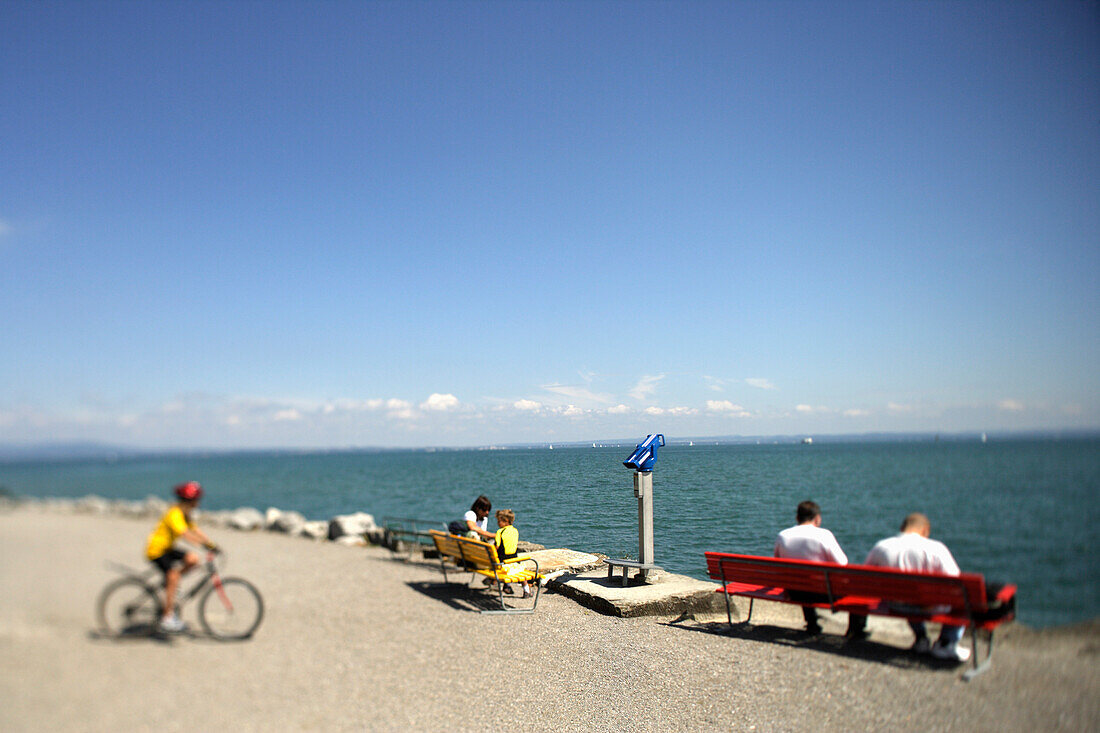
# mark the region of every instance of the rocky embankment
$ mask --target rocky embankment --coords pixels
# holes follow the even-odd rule
[[[298,512],[269,507],[264,512],[250,506],[232,510],[218,511],[196,510],[194,519],[201,527],[230,529],[240,531],[267,531],[319,541],[331,541],[343,544],[360,545],[367,543],[383,544],[385,540],[385,529],[377,525],[372,514],[361,512],[334,516],[326,520],[310,520]],[[15,507],[52,513],[115,516],[156,521],[168,510],[170,503],[158,497],[150,496],[138,501],[113,500],[94,495],[74,499],[60,498],[39,499],[9,496],[0,498],[0,507]]]

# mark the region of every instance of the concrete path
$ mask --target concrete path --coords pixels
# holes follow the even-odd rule
[[[760,626],[730,633],[722,616],[672,623],[670,616],[624,618],[601,615],[556,592],[543,595],[536,614],[505,617],[477,614],[480,592],[442,585],[437,565],[397,560],[386,550],[351,548],[264,533],[213,532],[228,554],[228,573],[248,577],[264,592],[268,615],[251,641],[221,644],[198,635],[162,640],[113,641],[94,634],[93,607],[98,590],[113,577],[104,560],[139,564],[148,521],[19,510],[0,514],[0,731],[263,731],[534,730],[538,731],[767,730],[1100,730],[1100,671],[1096,626],[1036,633],[1018,629],[1007,635],[990,672],[970,683],[960,682],[957,671],[908,654],[905,627],[876,631],[875,643],[849,647],[836,635],[808,641],[798,633],[799,611],[784,606],[753,614]],[[826,631],[842,630],[840,618],[828,620]]]

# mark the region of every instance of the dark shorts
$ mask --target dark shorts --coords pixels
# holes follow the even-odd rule
[[[159,568],[162,572],[166,574],[174,567],[183,563],[186,553],[176,548],[171,548],[162,555],[150,561]]]

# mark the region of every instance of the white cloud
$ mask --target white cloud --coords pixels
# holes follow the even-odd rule
[[[644,412],[649,415],[656,416],[663,415],[665,412],[665,410],[659,407],[653,406],[645,408]]]
[[[338,400],[335,406],[339,409],[344,409],[351,412],[372,412],[376,409],[381,409],[386,406],[387,401],[377,397],[375,397],[370,400]]]
[[[459,406],[459,401],[453,394],[449,394],[432,393],[425,402],[421,403],[420,408],[427,411],[447,411],[455,409]]]
[[[277,411],[272,418],[277,422],[282,421],[296,421],[302,419],[302,414],[296,409],[290,408]]]
[[[723,393],[726,381],[724,380],[706,375],[703,375],[703,379],[707,384],[708,388],[712,391]]]
[[[1014,399],[1004,399],[999,402],[997,406],[1001,410],[1009,412],[1019,412],[1024,410],[1025,408],[1024,404]]]
[[[663,380],[665,375],[651,375],[643,376],[630,391],[629,395],[633,398],[640,401],[645,399],[653,394],[658,383]]]
[[[707,411],[718,413],[728,413],[737,417],[751,417],[751,413],[745,410],[745,408],[728,400],[709,400],[705,402]]]
[[[870,416],[868,415],[872,414],[867,410],[855,408],[849,409],[843,412],[844,416],[853,418]]]
[[[330,414],[341,411],[350,412],[373,411],[383,408],[386,404],[386,400],[375,398],[370,399],[359,400],[349,399],[339,399],[328,403],[324,405],[323,410],[326,414]]]
[[[588,403],[608,404],[613,401],[612,397],[606,394],[597,393],[582,387],[571,385],[555,384],[542,385],[542,389],[568,398],[577,402]]]
[[[408,420],[416,419],[417,414],[412,408],[411,403],[397,398],[392,398],[386,401],[386,408],[388,416],[395,419]]]
[[[915,408],[911,405],[901,404],[893,402],[889,402],[887,408],[890,412],[899,413],[906,413],[914,411]]]
[[[760,389],[767,390],[773,390],[777,389],[773,383],[769,379],[763,378],[748,378],[744,380],[747,385]]]
[[[513,403],[513,407],[518,410],[525,411],[536,411],[542,408],[542,404],[539,402],[525,399],[521,399]]]
[[[679,407],[668,408],[667,413],[674,416],[690,416],[698,413],[698,409],[684,406],[677,406]]]
[[[623,404],[618,405],[614,406],[607,409],[607,413],[616,415],[629,413],[631,410],[631,408]]]
[[[562,415],[568,417],[576,417],[585,414],[584,410],[574,405],[570,404],[565,407],[561,412]]]

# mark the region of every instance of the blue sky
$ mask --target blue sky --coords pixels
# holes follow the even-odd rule
[[[58,3],[10,1],[0,7],[0,442],[91,440],[166,448],[473,445],[665,435],[674,436],[1097,429],[1100,422],[1100,16],[1097,2],[637,2],[336,2]]]

